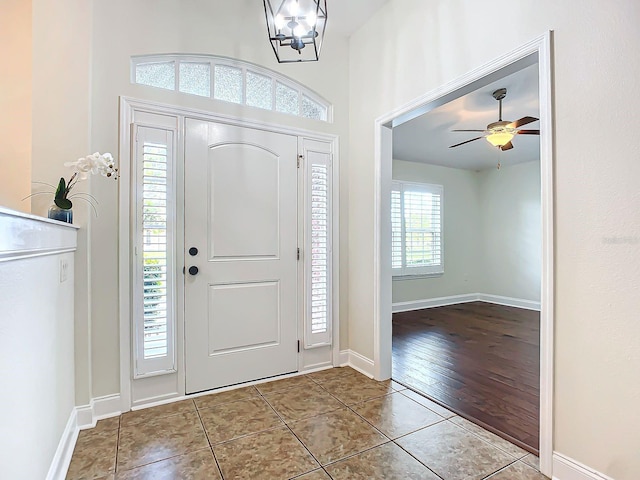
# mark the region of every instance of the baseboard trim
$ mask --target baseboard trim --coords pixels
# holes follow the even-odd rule
[[[68,420],[49,468],[46,480],[61,480],[65,479],[71,460],[79,432],[77,425],[77,409],[74,408],[71,412]]]
[[[478,300],[484,302],[508,306],[531,310],[540,311],[541,306],[540,302],[530,300],[487,294],[478,293]]]
[[[398,302],[392,304],[392,313],[397,313],[424,309],[470,302],[477,301],[479,296],[476,294],[465,294],[463,295],[458,295],[428,299],[416,300],[417,301]]]
[[[451,296],[403,302],[397,302],[392,304],[392,313],[397,313],[424,309],[452,305],[472,302],[477,301],[533,310],[540,311],[540,302],[496,295],[479,293],[473,293],[471,294],[455,295]]]
[[[340,352],[340,366],[349,366],[370,378],[374,378],[374,361],[352,350],[344,350]]]
[[[339,366],[343,367],[345,366],[349,366],[349,354],[350,350],[341,350],[339,356]]]
[[[92,428],[96,426],[97,421],[106,418],[117,416],[121,414],[121,398],[119,394],[104,396],[92,399],[89,405],[76,407],[77,419],[77,425],[80,430]]]
[[[553,457],[553,480],[613,480],[612,478],[596,471],[595,470],[560,453],[554,452]]]

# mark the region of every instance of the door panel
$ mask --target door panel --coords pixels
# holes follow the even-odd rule
[[[186,390],[190,393],[296,371],[297,367],[297,165],[297,138],[287,135],[196,120],[187,119],[185,145],[185,248],[198,248],[197,256],[185,254],[186,267],[197,266],[198,274],[185,276],[185,320]]]

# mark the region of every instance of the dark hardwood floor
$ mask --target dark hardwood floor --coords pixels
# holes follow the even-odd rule
[[[530,451],[537,454],[539,441],[539,312],[481,302],[461,304],[393,314],[393,379],[414,390],[419,391],[442,405]]]

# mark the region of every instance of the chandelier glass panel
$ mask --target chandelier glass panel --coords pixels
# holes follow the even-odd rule
[[[274,52],[279,63],[288,63],[312,61],[318,61],[326,27],[327,15],[326,0],[263,0],[269,37]]]

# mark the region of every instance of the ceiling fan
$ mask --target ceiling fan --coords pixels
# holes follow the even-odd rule
[[[505,97],[507,92],[507,88],[501,88],[493,92],[493,96],[499,103],[499,121],[488,124],[485,130],[451,130],[454,132],[482,132],[483,135],[448,147],[453,148],[484,138],[490,143],[503,151],[512,149],[513,145],[511,141],[515,135],[539,135],[541,130],[517,130],[522,126],[529,124],[538,120],[537,118],[526,116],[513,122],[505,121],[502,120],[502,101]]]

